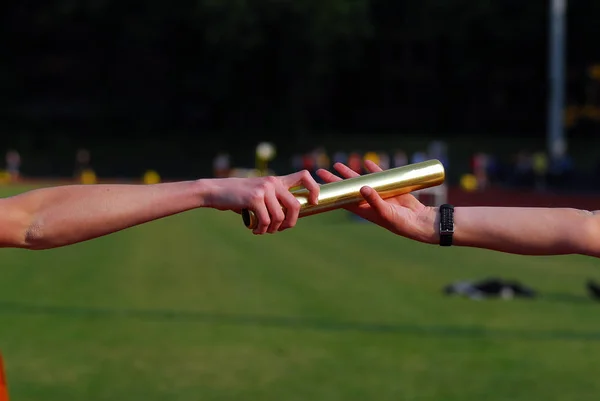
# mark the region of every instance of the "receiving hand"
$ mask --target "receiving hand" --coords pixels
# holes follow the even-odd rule
[[[362,202],[358,205],[344,207],[349,211],[394,233],[409,238],[430,243],[435,241],[435,209],[426,206],[410,193],[390,198],[385,200],[372,188],[365,186],[360,191],[366,202]],[[360,175],[342,163],[336,163],[333,168],[339,173],[340,177],[324,169],[318,169],[317,174],[325,183],[329,183],[359,176]],[[370,173],[383,171],[375,162],[367,160],[364,164]]]

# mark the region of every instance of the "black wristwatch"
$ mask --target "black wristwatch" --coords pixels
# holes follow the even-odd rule
[[[440,241],[439,246],[451,246],[453,241],[454,225],[454,206],[449,204],[444,204],[439,207],[440,221],[439,225]]]

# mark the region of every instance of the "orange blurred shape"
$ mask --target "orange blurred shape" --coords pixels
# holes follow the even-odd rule
[[[8,395],[8,391],[5,372],[4,370],[4,366],[2,356],[0,353],[0,401],[8,401],[9,399]]]

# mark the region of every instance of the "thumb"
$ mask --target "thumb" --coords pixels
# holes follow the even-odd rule
[[[360,189],[360,193],[367,202],[380,216],[385,217],[387,216],[390,210],[390,205],[384,201],[381,197],[378,192],[367,186],[365,186]]]

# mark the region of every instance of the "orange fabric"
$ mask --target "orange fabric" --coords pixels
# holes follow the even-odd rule
[[[1,353],[0,356],[0,401],[9,401],[7,384],[6,379],[2,357]]]

